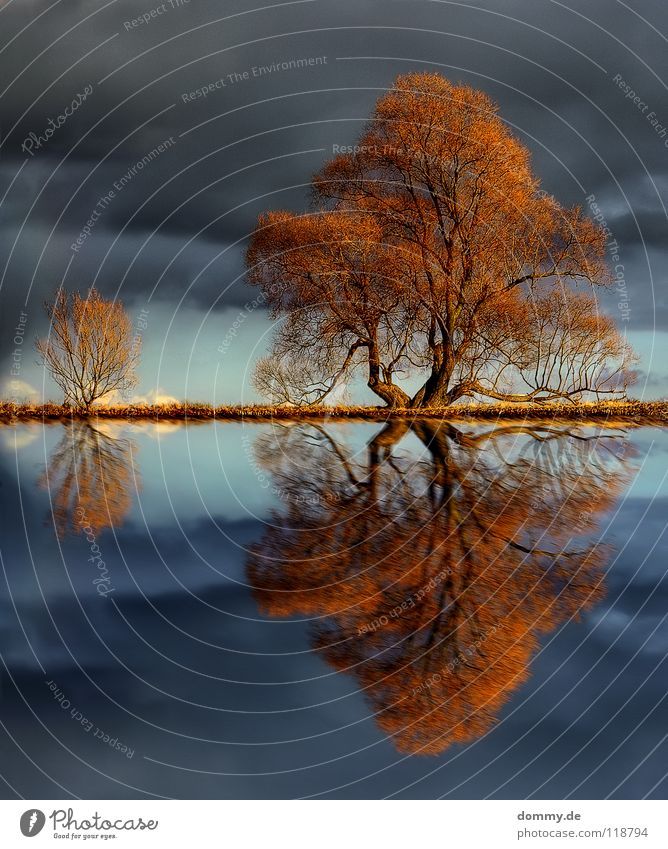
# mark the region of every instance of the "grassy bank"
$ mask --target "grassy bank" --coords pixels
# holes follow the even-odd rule
[[[425,410],[354,406],[292,408],[266,405],[234,406],[213,406],[203,403],[187,402],[165,405],[100,406],[89,416],[58,404],[47,403],[43,405],[19,404],[0,401],[0,420],[6,422],[37,420],[61,420],[94,418],[134,420],[204,420],[213,419],[239,421],[350,419],[380,421],[396,418],[428,417],[449,420],[495,420],[555,420],[559,421],[588,420],[622,421],[628,424],[668,424],[668,401],[644,402],[635,401],[570,404],[517,405],[509,404],[470,404]]]

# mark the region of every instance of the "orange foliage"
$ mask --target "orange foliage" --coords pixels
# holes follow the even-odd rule
[[[83,526],[88,526],[96,533],[103,529],[121,525],[129,512],[138,481],[133,458],[134,443],[130,440],[113,438],[87,422],[73,422],[64,428],[63,436],[51,455],[45,471],[40,479],[40,485],[49,491],[53,518],[58,536],[80,532]]]
[[[472,741],[491,727],[500,708],[525,679],[541,637],[601,599],[606,549],[594,543],[597,519],[610,509],[625,479],[623,461],[603,446],[611,437],[570,436],[548,426],[511,425],[483,434],[467,434],[446,423],[392,421],[369,445],[366,461],[355,460],[321,427],[305,425],[259,448],[260,459],[273,471],[274,483],[286,502],[286,513],[275,515],[263,539],[249,554],[248,572],[261,608],[272,616],[306,615],[319,618],[313,629],[313,644],[336,669],[353,674],[366,694],[379,725],[404,752],[438,753],[452,743]],[[422,442],[427,454],[417,461],[393,450],[409,431]]]
[[[379,101],[355,151],[334,157],[314,179],[315,209],[305,216],[278,211],[261,217],[248,252],[249,282],[261,286],[276,315],[286,318],[277,338],[276,356],[322,357],[324,381],[355,364],[365,364],[368,387],[390,406],[445,406],[462,397],[479,395],[512,401],[544,400],[622,395],[633,376],[627,367],[634,355],[612,323],[591,323],[597,350],[572,327],[582,305],[594,317],[598,307],[592,293],[575,295],[574,283],[605,285],[612,279],[605,261],[605,233],[578,208],[566,209],[541,189],[530,168],[529,153],[498,115],[496,105],[483,92],[451,83],[436,73],[402,75]],[[411,400],[394,380],[408,369],[423,371],[424,384]],[[547,356],[560,359],[560,369],[545,361],[545,343],[554,334],[571,340]],[[547,326],[537,315],[546,304],[556,307]]]
[[[49,336],[37,341],[36,348],[53,379],[63,392],[65,401],[75,407],[89,411],[94,402],[114,392],[125,392],[136,384],[135,368],[139,358],[141,339],[133,333],[132,322],[120,301],[105,300],[94,287],[84,298],[77,292],[68,294],[60,288],[53,303],[47,303],[45,307],[50,320]]]

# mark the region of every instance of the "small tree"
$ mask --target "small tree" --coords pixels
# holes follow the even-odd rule
[[[139,359],[140,342],[133,334],[132,322],[121,302],[105,300],[94,287],[84,298],[78,292],[68,294],[60,288],[53,303],[46,302],[45,307],[51,323],[50,332],[47,338],[37,340],[36,348],[54,380],[64,393],[64,401],[88,412],[95,401],[113,391],[126,392],[136,385],[135,369]]]

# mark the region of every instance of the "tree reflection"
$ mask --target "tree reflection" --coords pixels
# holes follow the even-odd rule
[[[261,542],[250,551],[248,570],[260,607],[271,616],[314,616],[312,643],[336,669],[353,673],[369,700],[379,725],[403,752],[438,753],[452,743],[472,741],[491,728],[502,705],[527,677],[541,638],[602,598],[607,549],[596,541],[603,519],[626,481],[625,443],[617,433],[512,425],[467,433],[445,422],[392,420],[361,452],[353,453],[324,428],[309,425],[276,430],[257,447],[258,460],[268,469],[287,509],[276,513]]]
[[[53,518],[58,536],[80,532],[83,526],[90,527],[95,534],[105,528],[122,525],[130,509],[133,491],[138,487],[138,481],[133,456],[135,445],[132,439],[115,437],[103,426],[96,427],[85,421],[73,421],[64,426],[64,434],[51,454],[47,467],[39,482],[42,487],[49,490]]]

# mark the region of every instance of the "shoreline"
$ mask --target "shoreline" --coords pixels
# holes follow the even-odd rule
[[[668,401],[642,402],[641,401],[599,403],[526,405],[496,404],[477,404],[425,409],[353,406],[296,408],[266,405],[222,405],[217,407],[196,402],[167,405],[146,405],[98,406],[89,414],[55,404],[32,405],[0,402],[0,423],[7,424],[25,421],[41,421],[45,422],[104,419],[132,421],[269,421],[276,420],[291,421],[350,420],[383,422],[395,419],[435,418],[443,421],[468,420],[475,421],[508,420],[571,422],[575,421],[620,422],[629,425],[668,425]]]

